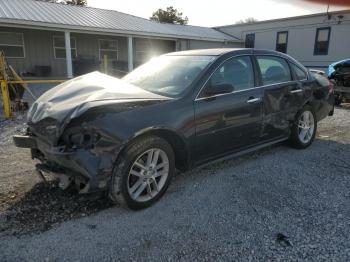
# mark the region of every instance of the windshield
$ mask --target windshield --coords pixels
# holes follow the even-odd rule
[[[208,66],[210,62],[214,60],[215,56],[163,56],[154,58],[145,64],[139,67],[124,77],[123,80],[148,91],[162,95],[172,97],[179,97],[193,82],[202,71]]]

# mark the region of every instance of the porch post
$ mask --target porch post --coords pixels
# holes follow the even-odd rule
[[[175,47],[175,51],[181,51],[181,44],[180,40],[176,40],[175,44],[176,42]]]
[[[128,39],[128,70],[129,72],[133,70],[133,37],[129,36]]]
[[[68,78],[73,78],[72,58],[71,52],[71,48],[70,33],[69,31],[65,31],[65,43],[66,57],[67,75]]]

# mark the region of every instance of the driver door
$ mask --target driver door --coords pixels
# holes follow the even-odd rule
[[[255,88],[254,72],[251,57],[247,56],[234,57],[224,62],[212,75],[194,102],[196,131],[196,162],[199,164],[208,160],[214,159],[258,143],[262,126],[262,106],[263,88]],[[233,85],[233,92],[212,95],[211,89],[215,89],[215,86],[227,85]]]

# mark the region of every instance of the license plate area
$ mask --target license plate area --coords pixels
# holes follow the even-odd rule
[[[31,136],[15,135],[14,137],[13,135],[13,140],[16,147],[23,148],[30,148],[34,149],[37,148],[37,143],[35,139]]]

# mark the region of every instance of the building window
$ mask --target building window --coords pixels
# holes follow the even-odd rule
[[[118,60],[119,53],[118,46],[118,41],[116,40],[100,39],[99,42],[99,57],[101,62],[106,54],[108,61],[113,62],[119,61]]]
[[[25,58],[24,38],[22,33],[2,32],[0,32],[0,51],[4,52],[6,57],[9,58]]]
[[[288,32],[286,31],[282,32],[277,32],[276,50],[277,51],[284,53],[287,53],[288,34]]]
[[[255,34],[247,34],[246,36],[245,43],[245,47],[248,48],[254,48],[255,44]]]
[[[66,59],[66,53],[65,42],[65,38],[61,36],[54,36],[53,40],[54,50],[54,55],[56,59]],[[77,56],[76,39],[74,38],[72,38],[70,39],[71,43],[71,53],[72,59],[75,59]]]
[[[149,41],[148,40],[144,40],[138,39],[136,42],[135,61],[141,63],[143,63],[147,61],[150,57],[150,53],[151,45]]]
[[[327,55],[328,53],[329,43],[331,27],[327,27],[325,28],[318,28],[316,32],[315,46],[314,49],[314,55]]]

